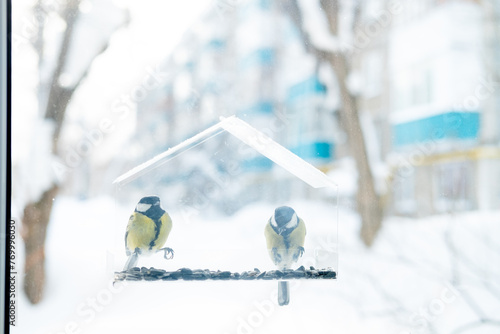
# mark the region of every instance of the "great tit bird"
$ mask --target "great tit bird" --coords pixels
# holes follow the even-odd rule
[[[172,221],[168,213],[163,210],[160,205],[160,200],[158,196],[148,196],[141,199],[129,219],[125,235],[125,243],[126,253],[129,257],[125,265],[124,270],[128,270],[137,264],[139,255],[150,255],[160,251],[164,251],[164,256],[167,260],[173,258],[174,252],[171,248],[166,247],[162,248],[166,241],[172,228]]]
[[[269,255],[276,266],[281,270],[290,268],[293,263],[297,262],[304,252],[304,244],[306,232],[306,228],[303,220],[297,216],[296,212],[291,207],[283,206],[275,209],[274,213],[268,221],[265,228],[265,234]],[[278,299],[279,305],[287,305],[290,299],[288,282],[284,281],[280,281],[278,287]]]

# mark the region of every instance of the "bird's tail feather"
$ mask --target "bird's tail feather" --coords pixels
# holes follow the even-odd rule
[[[282,281],[278,282],[278,302],[280,306],[288,305],[290,300],[289,282],[285,281]]]
[[[138,261],[138,254],[135,252],[131,254],[126,262],[123,270],[125,271],[133,267],[135,267]]]

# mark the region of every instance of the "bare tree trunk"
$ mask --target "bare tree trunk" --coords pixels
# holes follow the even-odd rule
[[[24,290],[31,303],[36,304],[42,299],[45,282],[45,271],[44,266],[46,233],[54,201],[60,188],[55,182],[42,194],[40,198],[26,205],[23,214],[23,237],[26,253],[25,267]],[[71,87],[65,87],[60,84],[60,78],[64,72],[74,34],[75,26],[79,13],[80,0],[67,0],[63,9],[62,18],[66,24],[66,29],[63,36],[55,68],[51,78],[48,97],[44,115],[45,120],[53,122],[54,128],[52,135],[52,155],[58,156],[58,144],[60,135],[63,128],[66,111],[73,94],[87,75],[93,60],[91,59],[85,70]],[[39,53],[39,58],[43,60],[43,32],[34,43]],[[96,54],[94,58],[105,51],[109,45],[108,39]],[[42,12],[43,8],[42,2],[38,1],[34,9]],[[129,20],[125,20],[122,24],[127,24]],[[40,29],[45,28],[41,24]]]
[[[54,200],[59,190],[59,186],[54,183],[45,191],[38,200],[29,203],[25,206],[23,214],[23,232],[24,246],[26,250],[24,272],[24,291],[30,302],[34,304],[38,303],[42,298],[45,285],[45,238]],[[52,77],[47,105],[45,112],[45,119],[53,121],[55,126],[52,136],[52,154],[57,156],[57,144],[67,106],[76,87],[69,90],[59,86],[59,79],[64,69],[71,40],[73,35],[74,27],[78,13],[79,0],[73,0],[68,2],[64,9],[63,18],[67,22],[55,70]],[[37,40],[36,45],[39,49],[41,60],[43,57],[43,40]],[[37,3],[37,10],[42,10],[41,4]],[[43,35],[38,37],[43,38]]]
[[[22,235],[25,245],[24,290],[31,303],[36,304],[42,299],[45,282],[45,271],[44,267],[45,257],[45,240],[47,227],[50,216],[53,201],[58,191],[58,187],[54,185],[50,189],[43,193],[42,197],[37,202],[28,204],[24,209],[23,220],[23,231]]]
[[[42,299],[45,282],[45,243],[47,227],[49,222],[54,200],[59,190],[59,186],[54,183],[49,189],[44,192],[38,200],[29,203],[25,206],[23,214],[23,236],[25,247],[25,265],[24,290],[31,303],[36,304]],[[67,89],[60,86],[59,79],[64,69],[78,13],[79,0],[70,0],[64,9],[63,18],[67,22],[55,70],[52,77],[48,100],[45,112],[45,119],[53,121],[55,126],[52,136],[52,154],[57,155],[58,140],[63,123],[65,112],[76,86]],[[37,45],[40,53],[43,49],[43,40],[37,40]],[[39,2],[37,10],[41,10]]]
[[[360,237],[367,246],[371,246],[382,224],[383,214],[383,207],[381,199],[376,190],[368,158],[364,135],[362,129],[358,110],[357,99],[349,90],[346,83],[350,69],[346,53],[341,51],[332,52],[318,49],[313,44],[310,37],[304,29],[302,13],[296,0],[281,0],[281,6],[289,15],[301,33],[303,42],[308,52],[314,54],[319,61],[327,61],[336,75],[340,91],[342,103],[340,113],[340,124],[347,135],[352,154],[355,160],[358,173],[357,205],[362,224],[360,232]],[[339,0],[320,0],[321,7],[326,16],[329,30],[332,35],[338,35],[339,9]],[[355,7],[353,29],[356,27],[360,11],[359,7]]]
[[[340,114],[340,122],[348,137],[349,144],[356,163],[358,174],[357,208],[361,217],[362,224],[360,232],[360,237],[367,246],[371,246],[382,224],[383,214],[383,208],[381,198],[376,192],[374,180],[371,170],[366,148],[364,136],[361,126],[356,98],[350,93],[346,85],[348,71],[346,57],[342,54],[333,54],[329,53],[327,59],[333,68],[337,77],[342,99],[342,110]]]

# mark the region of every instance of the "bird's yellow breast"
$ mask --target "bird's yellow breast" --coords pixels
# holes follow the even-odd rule
[[[157,236],[156,225],[152,219],[138,212],[134,212],[131,216],[127,225],[126,246],[127,252],[132,252],[137,248],[141,249],[141,253],[153,252],[164,246],[172,227],[172,220],[166,212],[160,217],[160,230]]]
[[[275,232],[270,223],[266,224],[265,233],[268,251],[270,256],[273,261],[275,261],[273,251],[274,247],[278,253],[282,257],[282,261],[279,265],[283,267],[289,267],[293,262],[293,256],[299,251],[299,247],[304,247],[305,238],[306,232],[306,228],[304,223],[302,219],[299,219],[299,223],[297,227],[286,237],[282,236]]]

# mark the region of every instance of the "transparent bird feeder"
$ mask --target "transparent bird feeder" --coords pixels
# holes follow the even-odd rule
[[[337,223],[337,184],[321,171],[237,117],[233,116],[227,118],[134,168],[114,180],[116,205],[114,246],[110,251],[115,281],[243,280],[336,279],[338,262]],[[126,260],[124,237],[128,220],[138,201],[148,195],[160,196],[162,208],[172,217],[173,227],[164,247],[173,248],[175,254],[172,259],[164,259],[163,252],[139,257],[137,267],[123,271]],[[283,205],[290,206],[305,223],[307,232],[302,257],[286,271],[278,271],[269,255],[264,234],[264,229],[275,208]]]

